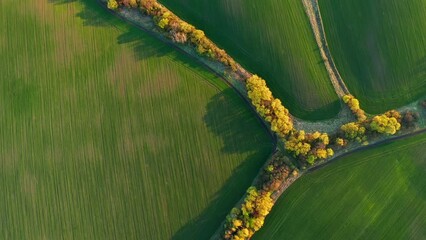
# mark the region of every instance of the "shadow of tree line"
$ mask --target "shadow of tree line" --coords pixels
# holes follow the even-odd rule
[[[133,49],[136,60],[141,60],[153,57],[162,57],[174,51],[171,47],[161,43],[156,39],[138,28],[125,22],[116,16],[112,15],[108,10],[100,6],[99,0],[49,0],[50,3],[55,4],[67,4],[77,2],[82,5],[82,10],[77,13],[75,16],[83,20],[83,26],[117,28],[121,34],[117,38],[116,40],[118,44],[129,44]]]
[[[268,136],[264,132],[258,131],[250,131],[258,120],[252,116],[252,113],[241,107],[242,101],[232,89],[227,89],[212,97],[207,106],[207,110],[203,119],[209,130],[221,137],[224,143],[223,152],[231,154],[240,153],[251,153],[239,167],[235,169],[232,175],[215,195],[214,199],[210,205],[198,216],[177,232],[172,239],[176,240],[199,239],[208,239],[212,236],[231,209],[240,199],[244,194],[268,156],[272,150],[272,144],[264,144]],[[252,134],[248,135],[247,131]]]
[[[266,132],[258,131],[248,131],[254,134],[250,136],[245,132],[260,123],[247,108],[242,107],[244,101],[231,89],[229,88],[212,97],[206,108],[206,113],[203,120],[210,131],[222,138],[224,145],[222,151],[229,154],[248,153],[247,157],[239,167],[235,169],[232,175],[215,195],[210,205],[198,216],[175,233],[172,239],[209,239],[215,232],[230,210],[243,195],[267,157],[272,151],[273,145]],[[157,57],[166,56],[190,69],[194,72],[198,69],[206,69],[191,58],[183,54],[174,54],[177,50],[140,29],[125,22],[100,6],[97,0],[48,0],[53,4],[67,4],[77,2],[81,3],[83,7],[75,16],[82,19],[84,26],[116,28],[120,29],[120,35],[116,38],[117,44],[125,44],[132,47],[136,61]]]

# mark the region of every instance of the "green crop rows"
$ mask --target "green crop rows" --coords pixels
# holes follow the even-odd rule
[[[316,172],[304,176],[288,189],[275,206],[261,231],[253,239],[282,239],[286,238],[297,239],[425,239],[426,235],[426,180],[425,176],[426,158],[424,151],[426,147],[426,134],[384,145],[368,150],[355,153]]]
[[[219,79],[201,68],[194,62],[140,31],[129,27],[105,11],[93,1],[19,1],[5,0],[0,2],[0,73],[0,209],[0,239],[169,239],[174,236],[178,239],[204,239],[212,235],[229,210],[242,195],[271,151],[272,143],[267,133],[243,101]]]
[[[399,0],[354,1],[350,0],[319,0],[320,7],[329,46],[338,68],[350,91],[359,98],[366,111],[370,113],[380,113],[390,109],[399,107],[411,102],[426,94],[426,1],[422,0],[403,1]]]
[[[54,0],[24,1],[2,0],[0,6],[0,239],[209,239],[230,210],[241,197],[271,152],[274,142],[244,101],[219,78],[202,67],[193,59],[119,19],[92,0]],[[426,191],[425,168],[426,135],[424,134],[351,154],[315,172],[304,175],[282,195],[255,239],[426,239]],[[180,17],[199,28],[247,69],[265,79],[273,92],[295,116],[308,120],[320,120],[334,117],[340,109],[340,104],[331,84],[300,0],[191,0],[159,0]],[[363,108],[370,113],[378,113],[407,104],[426,94],[426,3],[422,0],[379,0],[375,1],[319,0],[329,46],[338,68],[349,89],[361,102]]]

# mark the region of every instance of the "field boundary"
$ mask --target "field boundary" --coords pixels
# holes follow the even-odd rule
[[[325,65],[331,81],[338,96],[341,98],[345,95],[351,94],[350,93],[338,70],[336,66],[333,58],[330,51],[326,37],[322,19],[319,7],[318,0],[302,0],[306,13],[309,19],[310,23],[312,29],[323,60]]]

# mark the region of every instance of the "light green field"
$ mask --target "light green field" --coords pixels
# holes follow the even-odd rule
[[[172,239],[207,239],[214,232],[229,210],[240,198],[271,151],[271,140],[254,115],[240,98],[217,78],[186,57],[143,33],[122,23],[97,5],[94,1],[24,1],[2,0],[0,4],[0,150],[0,239]]]
[[[247,69],[265,78],[274,95],[282,100],[293,115],[310,120],[331,118],[336,115],[340,107],[337,96],[328,77],[306,15],[301,0],[219,0],[215,1],[205,0],[159,0],[178,15],[206,32],[207,36],[224,49]]]
[[[358,1],[346,0],[319,0],[320,6],[329,45],[337,66],[350,91],[360,99],[365,110],[371,113],[380,113],[390,109],[399,107],[411,102],[426,94],[426,0],[416,0],[405,1],[397,0],[377,0],[373,1],[365,0]]]
[[[260,232],[256,234],[254,239],[328,239],[426,239],[426,233],[426,135],[424,134],[409,139],[401,140],[372,149],[356,153],[329,165],[322,169],[304,176],[288,189],[275,206]]]

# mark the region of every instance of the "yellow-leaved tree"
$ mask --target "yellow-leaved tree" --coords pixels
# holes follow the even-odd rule
[[[119,5],[118,4],[116,0],[108,0],[107,7],[112,10],[113,10],[117,9]]]
[[[375,116],[370,124],[371,129],[380,133],[386,133],[384,134],[394,135],[401,127],[401,125],[395,117],[388,117],[385,113],[381,115]]]

